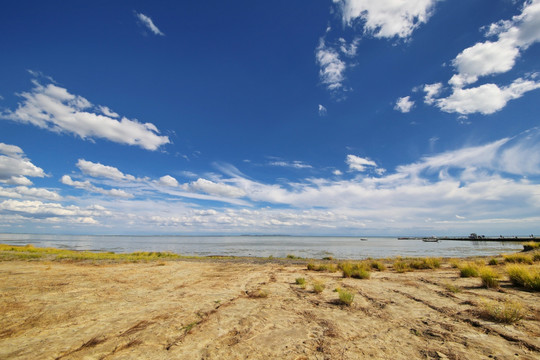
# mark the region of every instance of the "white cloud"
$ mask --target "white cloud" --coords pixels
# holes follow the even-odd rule
[[[404,97],[400,97],[396,102],[394,109],[403,113],[407,113],[410,112],[414,105],[414,101],[410,101],[410,96],[406,96]]]
[[[318,107],[318,112],[319,116],[325,116],[327,115],[327,111],[326,107],[322,106],[324,105],[319,104]]]
[[[24,186],[16,186],[18,187],[6,188],[0,187],[0,197],[15,198],[29,197],[29,198],[50,200],[57,201],[62,200],[62,197],[56,192],[41,188],[31,188]]]
[[[99,106],[100,111],[105,115],[112,118],[118,118],[120,115],[115,112],[112,111],[112,110],[105,106]]]
[[[344,38],[339,38],[340,47],[339,48],[342,53],[347,56],[352,57],[356,56],[360,39],[356,38],[348,44]]]
[[[445,112],[453,113],[457,113],[465,115],[473,113],[491,114],[500,110],[505,107],[508,101],[519,98],[527,92],[540,88],[540,82],[518,78],[513,83],[508,86],[501,88],[495,84],[486,84],[473,88],[461,89],[463,88],[454,88],[452,94],[448,97],[435,100],[435,105]]]
[[[84,190],[89,192],[98,193],[104,195],[116,197],[129,199],[134,197],[132,194],[128,193],[123,190],[119,189],[106,189],[98,187],[92,184],[88,181],[76,181],[72,179],[69,175],[64,175],[60,180],[63,184]]]
[[[213,195],[235,198],[244,197],[247,194],[241,189],[227,184],[221,183],[217,183],[201,178],[200,177],[197,181],[193,182],[188,185],[188,189],[194,191],[201,191],[208,194]]]
[[[392,37],[406,38],[410,36],[414,30],[427,21],[431,14],[433,7],[437,0],[334,0],[341,8],[343,22],[351,27],[357,19],[362,20],[365,32],[379,38],[394,38]]]
[[[341,171],[338,169],[337,169],[333,171],[332,174],[338,176],[339,176],[343,175],[342,171]]]
[[[298,169],[303,169],[312,168],[312,166],[308,164],[303,163],[302,161],[297,161],[297,160],[290,162],[281,160],[278,160],[269,162],[270,167],[271,166],[284,167],[288,167]]]
[[[0,213],[15,213],[21,215],[26,219],[31,218],[72,218],[68,221],[73,221],[86,224],[97,224],[97,221],[91,216],[99,215],[100,212],[95,209],[82,209],[76,206],[65,206],[59,203],[46,203],[39,201],[24,200],[24,201],[10,199],[0,202]]]
[[[165,175],[160,178],[158,182],[162,185],[172,187],[178,187],[179,185],[178,181],[173,177],[169,175]]]
[[[157,35],[164,36],[165,34],[161,32],[153,22],[151,18],[144,14],[140,13],[136,13],[136,17],[155,35]]]
[[[30,185],[33,183],[26,177],[45,177],[44,170],[36,166],[25,156],[23,150],[17,146],[8,144],[0,143],[0,182],[17,185]]]
[[[126,175],[116,168],[111,166],[104,165],[100,163],[96,163],[82,159],[79,159],[76,165],[84,174],[94,177],[99,178],[99,177],[106,178],[114,180],[129,180],[131,181],[136,180],[134,176],[128,174]]]
[[[540,0],[524,1],[524,3],[521,14],[515,16],[510,20],[502,21],[490,25],[485,36],[497,36],[497,40],[478,43],[464,50],[453,60],[453,64],[458,72],[449,82],[452,86],[461,87],[476,82],[478,77],[507,72],[513,68],[517,59],[524,50],[534,43],[540,41]]]
[[[346,64],[340,59],[337,51],[331,47],[328,47],[325,43],[325,39],[321,37],[319,45],[316,50],[316,60],[320,67],[319,75],[322,83],[326,86],[328,90],[334,91],[343,87],[343,82],[345,79],[344,73],[346,69]]]
[[[442,89],[442,83],[436,83],[432,84],[425,84],[423,89],[426,94],[424,98],[424,102],[429,105],[432,105],[435,101],[435,97],[437,97],[440,93]]]
[[[156,150],[161,146],[170,142],[167,136],[160,136],[158,130],[153,123],[143,123],[123,117],[119,120],[105,115],[98,114],[92,111],[104,112],[103,107],[95,107],[87,100],[80,96],[71,94],[65,89],[52,84],[44,86],[33,80],[35,87],[29,92],[25,92],[20,95],[24,100],[15,111],[9,111],[2,113],[0,117],[18,122],[31,124],[51,131],[72,133],[83,139],[103,138],[121,144],[135,145],[148,150]]]
[[[348,164],[350,169],[362,172],[366,171],[366,167],[377,167],[377,165],[374,161],[364,158],[359,157],[354,155],[347,155],[346,163]]]

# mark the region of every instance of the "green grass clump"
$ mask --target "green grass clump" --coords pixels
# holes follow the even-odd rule
[[[506,263],[514,263],[529,264],[533,264],[534,260],[532,256],[528,254],[516,253],[518,254],[504,255],[503,256]]]
[[[313,284],[313,292],[317,293],[318,294],[322,293],[325,288],[325,284],[323,282],[319,281],[315,281]]]
[[[307,264],[307,269],[309,270],[323,272],[332,272],[332,273],[337,271],[337,268],[335,264],[315,264],[311,262]]]
[[[488,265],[493,265],[491,266],[498,265],[498,260],[495,258],[491,258],[488,263]]]
[[[470,263],[465,263],[467,264],[461,264],[459,268],[461,277],[478,277],[479,275],[479,271],[478,267],[474,264]]]
[[[292,254],[289,254],[285,257],[288,259],[301,259],[303,258]]]
[[[426,258],[417,259],[410,261],[410,267],[413,269],[431,269],[440,268],[441,263],[440,259],[435,258],[431,258]]]
[[[345,305],[350,306],[354,300],[354,294],[343,289],[339,289],[337,290],[339,297],[339,299],[340,303]]]
[[[373,269],[375,269],[379,271],[383,271],[386,270],[386,266],[380,261],[373,260],[375,261],[371,261],[370,266]]]
[[[540,268],[536,267],[530,267],[522,265],[511,265],[506,267],[506,271],[512,284],[528,289],[536,291],[540,291]]]
[[[531,241],[522,244],[524,248],[524,251],[529,251],[537,249],[540,249],[540,242]]]
[[[402,260],[397,260],[393,263],[393,267],[396,272],[401,273],[412,271],[410,264]]]
[[[296,277],[295,282],[296,284],[302,286],[306,284],[306,282],[305,278],[301,277],[297,278]]]
[[[341,269],[343,277],[347,278],[368,279],[370,277],[370,273],[367,267],[367,264],[363,263],[355,263],[346,262],[338,264],[340,269]]]
[[[493,321],[501,323],[509,324],[514,323],[520,320],[526,316],[526,312],[522,304],[516,301],[506,301],[502,303],[487,301],[482,304],[481,314],[485,317]]]
[[[498,288],[499,284],[500,274],[496,272],[493,268],[485,266],[479,269],[479,275],[482,281],[482,285],[486,287],[487,288]]]

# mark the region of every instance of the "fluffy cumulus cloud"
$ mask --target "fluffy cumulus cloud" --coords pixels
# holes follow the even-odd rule
[[[179,185],[178,181],[173,177],[169,175],[165,175],[160,178],[158,182],[161,186],[162,185],[170,187],[178,187]]]
[[[153,123],[141,123],[136,120],[131,120],[125,117],[118,119],[118,114],[113,113],[107,108],[92,105],[88,100],[83,97],[69,93],[66,89],[53,84],[43,85],[33,80],[34,87],[31,91],[20,94],[23,99],[16,110],[2,113],[0,117],[22,123],[31,124],[50,131],[70,133],[78,136],[83,139],[92,140],[96,138],[106,139],[117,143],[137,146],[149,150],[157,150],[160,146],[169,143],[168,136],[159,136],[159,131]]]
[[[128,193],[123,190],[117,189],[106,189],[93,185],[89,180],[83,181],[78,181],[74,180],[68,175],[64,175],[60,180],[63,184],[94,193],[98,193],[104,195],[115,197],[124,198],[132,198],[133,196],[132,194]]]
[[[114,180],[135,180],[135,177],[131,175],[122,173],[120,170],[114,167],[101,164],[102,163],[96,163],[82,159],[79,159],[76,165],[81,171],[83,173],[92,177],[100,178],[106,178]]]
[[[406,38],[410,36],[414,30],[424,23],[426,23],[430,16],[437,0],[334,0],[339,6],[341,10],[343,22],[351,27],[359,19],[363,24],[364,32],[378,38],[394,38],[392,37]]]
[[[163,36],[166,35],[162,32],[160,30],[154,23],[152,19],[148,16],[144,14],[140,13],[135,13],[135,15],[140,22],[149,30],[155,35]]]
[[[414,101],[410,100],[410,96],[406,96],[404,97],[398,98],[394,107],[394,110],[399,111],[403,113],[406,113],[410,112],[414,105]]]
[[[31,185],[32,183],[27,177],[44,177],[45,175],[44,170],[36,166],[26,157],[22,149],[18,146],[0,143],[0,182],[19,185]]]
[[[527,92],[540,88],[540,82],[533,80],[526,80],[518,77],[512,84],[504,87],[500,87],[495,84],[485,84],[477,87],[464,89],[456,88],[450,96],[436,100],[435,103],[442,111],[453,113],[457,113],[465,115],[473,113],[480,113],[485,115],[494,113],[505,107],[508,101],[522,97]]]
[[[52,223],[52,224],[63,223],[61,224],[71,223],[91,225],[95,225],[99,223],[94,217],[110,215],[107,211],[99,207],[93,207],[84,209],[77,206],[71,205],[66,206],[60,203],[45,202],[34,200],[18,200],[11,199],[0,202],[0,213],[9,218],[11,216],[16,215],[16,219],[20,219],[25,223],[29,221]]]
[[[440,83],[424,86],[425,95],[424,102],[429,105],[434,105],[443,111],[463,115],[478,113],[486,115],[499,111],[505,107],[508,101],[522,97],[525,93],[540,88],[540,81],[536,80],[539,74],[534,73],[516,79],[507,85],[500,85],[490,82],[477,86],[473,86],[480,78],[505,73],[513,69],[519,56],[533,44],[540,41],[540,0],[531,0],[524,2],[520,13],[508,20],[502,20],[485,27],[485,34],[488,40],[477,43],[463,50],[453,59],[452,64],[456,71],[448,82],[451,88],[451,94],[445,97],[438,98],[444,89]]]
[[[212,195],[236,198],[245,196],[247,194],[243,190],[237,187],[233,186],[223,183],[217,183],[200,177],[197,181],[191,183],[187,186],[189,190],[194,191],[200,191]]]
[[[450,84],[456,87],[459,87],[476,82],[478,77],[507,72],[513,68],[517,59],[521,53],[534,43],[540,41],[540,0],[531,0],[524,3],[521,14],[515,16],[510,20],[504,20],[490,25],[485,35],[496,38],[494,41],[488,40],[484,42],[478,43],[464,50],[453,60],[453,64],[458,73],[450,80]]]
[[[57,201],[62,200],[62,196],[59,195],[56,191],[52,191],[47,189],[39,188],[30,188],[26,186],[15,186],[17,187],[6,188],[0,187],[0,197],[11,198],[24,198],[41,199]]]

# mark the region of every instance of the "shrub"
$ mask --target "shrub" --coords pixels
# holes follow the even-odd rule
[[[307,268],[308,270],[317,271],[324,272],[322,271],[328,272],[332,272],[332,273],[337,271],[337,269],[336,265],[332,264],[315,264],[310,262],[309,264],[308,262]]]
[[[524,243],[522,244],[524,248],[524,251],[529,251],[537,249],[540,249],[540,242],[530,241],[531,242]]]
[[[386,267],[382,262],[378,261],[372,261],[371,264],[370,263],[372,269],[375,269],[379,271],[383,271],[386,270]]]
[[[456,268],[456,269],[460,267],[460,263],[461,264],[459,259],[450,259],[450,263],[452,268]]]
[[[440,260],[436,258],[424,258],[420,259],[414,260],[410,262],[410,267],[414,269],[430,269],[439,268],[440,266]]]
[[[463,277],[478,277],[479,275],[478,267],[475,265],[470,263],[466,263],[468,264],[460,265],[459,270],[460,268],[460,276]]]
[[[394,269],[399,273],[403,273],[405,272],[412,271],[408,263],[402,260],[396,260],[393,265]]]
[[[517,253],[518,254],[505,255],[503,256],[505,260],[505,262],[510,263],[517,263],[532,264],[533,262],[533,256],[527,254],[523,254]]]
[[[340,303],[341,303],[348,306],[351,305],[354,299],[354,294],[351,293],[343,289],[338,289],[339,299]]]
[[[301,286],[306,284],[306,282],[305,278],[301,277],[300,278],[296,278],[295,281],[295,282],[297,285],[301,285]]]
[[[318,294],[322,293],[325,288],[325,284],[324,283],[320,281],[317,281],[313,283],[313,291]]]
[[[498,288],[499,286],[499,282],[500,274],[496,272],[493,268],[487,267],[483,267],[479,269],[479,274],[482,281],[482,285],[486,287],[487,288]]]
[[[497,322],[504,323],[508,324],[516,322],[522,319],[526,314],[525,310],[522,304],[518,302],[514,301],[507,301],[503,303],[491,302],[484,302],[481,313],[485,317],[489,319]]]
[[[347,278],[349,277],[361,279],[366,279],[370,277],[370,273],[368,269],[367,270],[367,265],[363,263],[357,264],[359,263],[353,264],[346,262],[347,263],[342,263],[338,266],[342,271],[342,273],[343,277]]]
[[[488,265],[496,265],[498,264],[498,260],[495,258],[491,258],[488,263]]]
[[[510,265],[512,266],[507,266],[506,270],[510,280],[514,285],[529,289],[536,291],[540,291],[540,270],[537,268],[531,268],[526,266],[520,265]]]

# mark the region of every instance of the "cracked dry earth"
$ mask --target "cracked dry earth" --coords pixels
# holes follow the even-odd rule
[[[504,284],[499,291],[480,288],[478,279],[460,279],[458,271],[446,265],[441,269],[399,274],[392,271],[374,272],[369,280],[342,279],[339,273],[318,273],[309,271],[302,265],[174,261],[163,263],[125,264],[101,264],[0,261],[0,359],[368,359],[540,359],[540,337],[539,294],[516,289]],[[502,300],[509,299],[520,300],[529,314],[516,324],[503,325],[479,318],[476,313],[482,299]],[[356,294],[351,306],[339,305],[336,286]],[[316,280],[324,281],[326,289],[320,295],[313,292],[310,285]],[[460,293],[450,293],[443,284],[453,284],[464,288]],[[309,285],[304,289],[295,284],[296,277],[304,277]],[[253,297],[253,290],[266,290],[268,297]]]

